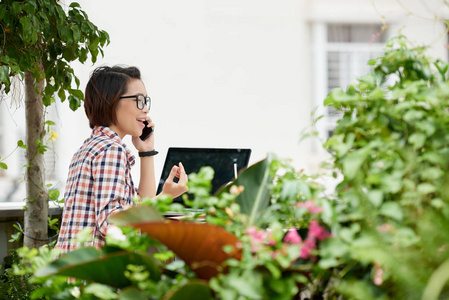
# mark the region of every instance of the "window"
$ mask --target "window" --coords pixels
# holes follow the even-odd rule
[[[344,89],[358,78],[370,71],[370,66],[367,65],[368,60],[378,57],[382,55],[386,39],[386,33],[380,34],[382,28],[382,24],[344,24],[318,23],[313,25],[314,53],[314,68],[315,72],[314,83],[314,92],[317,109],[317,116],[323,115],[324,117],[317,123],[317,128],[321,139],[325,140],[331,136],[338,120],[341,116],[341,113],[330,107],[324,107],[323,102],[329,92],[333,89],[339,87]]]

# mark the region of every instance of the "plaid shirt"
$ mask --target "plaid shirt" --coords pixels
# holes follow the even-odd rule
[[[98,247],[104,245],[106,232],[108,227],[107,218],[114,212],[133,204],[132,199],[137,193],[132,180],[130,169],[135,163],[135,159],[117,134],[107,127],[95,127],[91,135],[74,155],[70,165],[65,194],[65,202],[61,227],[56,247],[61,249],[65,253],[75,249],[78,245],[72,241],[79,231],[87,227],[92,228],[93,246]]]

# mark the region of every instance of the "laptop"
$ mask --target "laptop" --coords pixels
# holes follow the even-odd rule
[[[192,148],[170,147],[167,152],[158,187],[157,193],[159,194],[173,166],[182,163],[187,174],[198,173],[201,167],[208,166],[212,167],[214,170],[214,177],[212,181],[212,186],[211,193],[213,194],[220,188],[236,178],[239,171],[247,167],[248,165],[251,153],[251,149],[232,148]],[[182,198],[180,197],[176,197],[173,202],[183,203]]]

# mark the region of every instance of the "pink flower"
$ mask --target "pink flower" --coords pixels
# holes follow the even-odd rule
[[[316,247],[315,238],[313,237],[308,237],[302,247],[300,256],[298,257],[306,259],[310,257],[311,257],[311,253]]]
[[[325,231],[324,228],[318,225],[318,221],[316,220],[311,220],[310,224],[309,225],[309,234],[308,232],[309,237],[313,237],[318,239],[319,240],[323,240],[330,237],[331,235],[330,233]]]
[[[375,263],[374,266],[375,272],[373,281],[376,286],[379,286],[383,284],[383,269],[382,269],[380,264],[379,263]]]
[[[307,209],[310,214],[318,214],[322,212],[323,211],[322,207],[318,206],[314,200],[308,200],[310,201],[302,202],[298,202],[294,205],[297,207],[299,207]]]
[[[287,233],[285,237],[284,238],[284,242],[292,244],[299,244],[303,241],[302,240],[297,231],[296,228],[292,227]]]
[[[262,229],[258,229],[254,226],[251,226],[247,231],[248,236],[249,234],[251,245],[252,251],[255,252],[261,247],[264,245],[273,246],[276,244],[276,241],[273,237],[272,239],[273,233],[269,232]]]
[[[248,233],[251,238],[254,239],[258,240],[262,240],[264,236],[264,231],[262,230],[258,230],[255,226],[251,226],[248,230]]]
[[[281,255],[281,251],[280,250],[276,250],[271,253],[271,256],[273,259],[277,259],[278,256]]]

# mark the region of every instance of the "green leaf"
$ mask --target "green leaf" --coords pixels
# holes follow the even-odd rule
[[[433,185],[429,183],[422,183],[417,186],[417,190],[419,194],[424,195],[435,192],[436,191],[436,187]]]
[[[75,97],[79,99],[83,99],[84,97],[84,95],[82,91],[77,89],[69,89],[69,93]]]
[[[119,225],[123,226],[132,223],[148,221],[161,221],[164,219],[159,212],[153,207],[145,205],[140,205],[138,206],[134,206],[122,211],[116,213],[110,216],[108,220],[111,224]]]
[[[81,32],[80,30],[77,26],[73,26],[72,29],[74,42],[77,43],[81,40]]]
[[[60,88],[57,94],[58,94],[59,99],[60,97],[61,102],[64,102],[66,98],[65,90],[62,88]]]
[[[368,193],[368,198],[371,203],[376,207],[380,207],[383,201],[383,197],[384,197],[383,191],[379,190],[370,190]]]
[[[35,276],[40,277],[45,277],[58,275],[63,276],[67,276],[80,279],[109,285],[118,288],[122,288],[130,285],[132,283],[125,276],[123,272],[118,272],[118,270],[125,270],[127,265],[132,264],[145,266],[149,271],[151,279],[157,281],[160,277],[159,267],[155,261],[148,255],[135,252],[117,251],[107,253],[108,248],[103,248],[104,252],[100,252],[93,247],[88,247],[75,250],[65,254],[55,261],[48,265],[35,271]]]
[[[99,299],[117,299],[117,295],[116,294],[111,287],[101,284],[95,283],[94,283],[87,285],[83,290],[83,295],[92,295]]]
[[[423,147],[426,141],[427,136],[421,133],[412,133],[414,134],[410,135],[409,140],[408,138],[409,143],[413,145],[414,149],[419,149]]]
[[[69,7],[74,8],[81,8],[79,3],[76,2],[72,2],[69,6]]]
[[[80,99],[77,98],[71,95],[68,97],[70,109],[73,111],[76,111],[81,105]]]
[[[440,295],[443,289],[447,283],[449,279],[449,258],[440,265],[435,269],[429,279],[426,287],[424,291],[421,299],[426,300],[435,300],[440,299]]]
[[[23,9],[28,15],[33,15],[35,14],[37,9],[37,4],[33,1],[31,1],[24,4]]]
[[[47,120],[47,122],[46,120],[44,124],[47,125],[52,126],[56,125],[56,123],[50,120]]]
[[[148,300],[148,296],[147,294],[136,287],[135,286],[131,286],[123,289],[119,291],[118,298],[120,300]]]
[[[210,300],[214,299],[212,296],[211,290],[207,283],[207,282],[196,280],[192,280],[180,286],[176,286],[171,290],[164,296],[164,300],[195,300],[199,299]]]
[[[429,167],[422,170],[421,177],[424,179],[431,180],[435,180],[440,178],[444,176],[444,172],[441,169],[433,167]]]
[[[347,154],[343,161],[343,172],[345,176],[346,179],[350,180],[354,179],[361,167],[363,163],[368,155],[369,151],[369,149],[363,148]]]
[[[17,142],[17,146],[23,149],[27,149],[28,148],[24,143],[22,140],[20,140]]]
[[[28,34],[31,30],[32,25],[31,23],[31,19],[28,17],[24,17],[20,18],[20,23],[22,24],[22,28],[23,34]]]
[[[12,4],[12,11],[14,15],[18,15],[21,12],[24,5],[24,4],[25,3],[21,2],[14,1]]]
[[[411,122],[422,119],[425,116],[425,112],[424,111],[416,110],[410,110],[406,112],[403,117],[405,121],[410,122]]]
[[[58,190],[50,190],[48,193],[50,198],[53,200],[58,200],[58,199],[60,195],[60,191]]]
[[[73,44],[74,42],[73,34],[72,30],[68,27],[64,27],[60,29],[60,35],[63,41],[64,41],[69,45]]]
[[[6,170],[7,169],[7,165],[5,163],[1,162],[0,163],[0,167],[1,169],[5,169]]]
[[[224,188],[218,191],[217,194],[220,194],[224,192],[228,192],[231,186],[243,186],[244,188],[243,192],[237,196],[236,203],[240,205],[241,213],[249,215],[248,226],[252,226],[256,223],[259,213],[268,207],[270,198],[270,192],[269,187],[272,183],[273,177],[269,174],[271,162],[275,159],[273,154],[269,154],[267,158],[251,166],[247,169],[241,172],[236,180]]]
[[[10,84],[9,71],[9,70],[8,66],[5,65],[1,65],[0,68],[0,81],[8,85]]]
[[[401,207],[395,202],[386,202],[381,206],[380,213],[381,214],[391,218],[397,221],[402,221],[403,217],[403,212]]]

